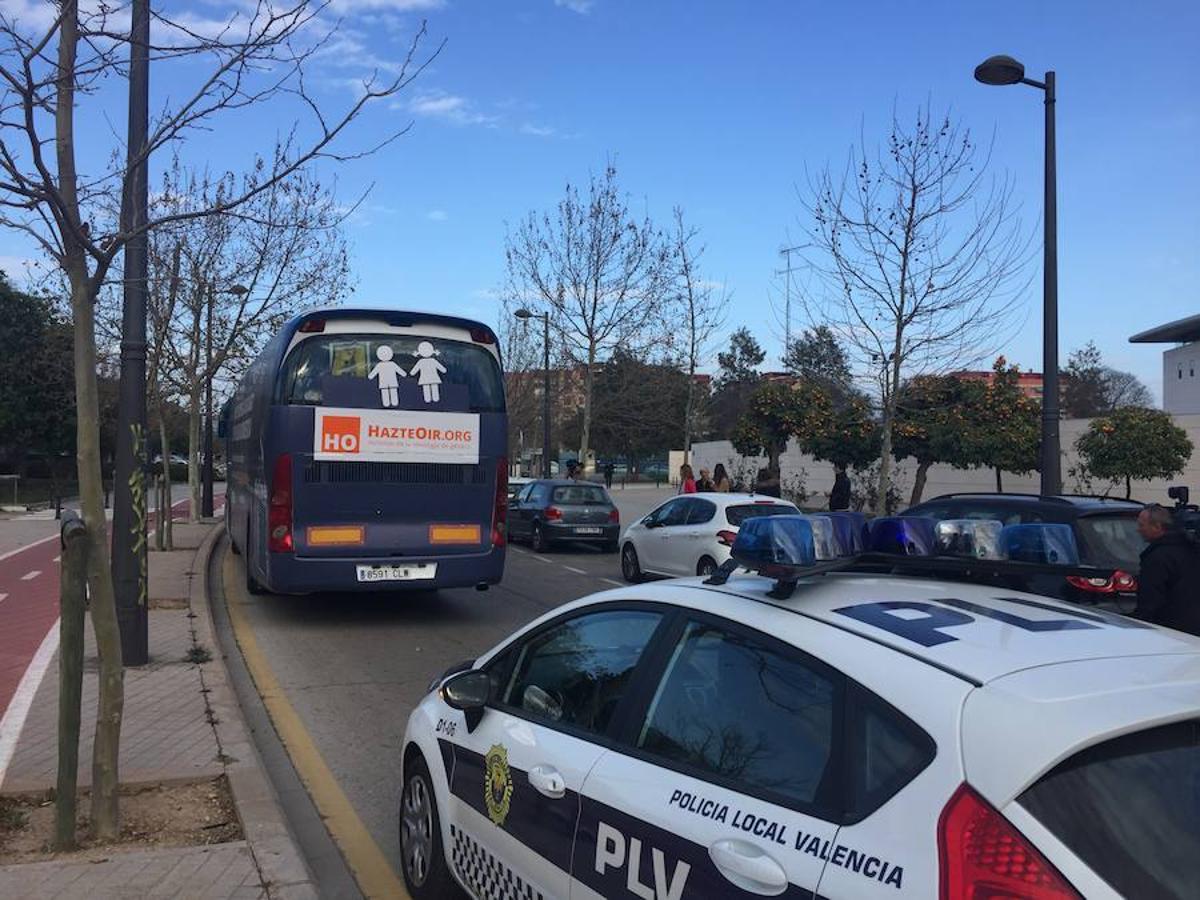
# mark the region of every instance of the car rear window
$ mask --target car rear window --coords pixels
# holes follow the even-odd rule
[[[1088,550],[1088,563],[1100,565],[1109,565],[1136,570],[1139,564],[1139,555],[1146,545],[1137,531],[1136,517],[1132,515],[1119,516],[1085,516],[1078,519],[1077,526],[1084,543]]]
[[[423,409],[427,403],[425,385],[437,385],[439,407],[482,412],[501,412],[505,409],[503,385],[498,364],[489,351],[464,341],[408,335],[367,334],[332,334],[309,337],[293,347],[284,364],[281,401],[293,405],[377,408],[389,405],[403,409]],[[398,403],[386,404],[381,400],[381,389],[390,384],[396,386]]]
[[[739,527],[748,519],[756,517],[789,514],[798,514],[799,510],[790,504],[762,503],[739,505],[726,507],[726,520],[731,526]]]
[[[1200,881],[1200,740],[1200,718],[1127,735],[1087,749],[1058,766],[1021,795],[1018,802],[1121,895],[1149,900],[1160,898],[1194,898]]]
[[[590,485],[571,485],[556,487],[553,492],[552,502],[564,504],[605,505],[610,504],[610,499],[603,488]]]

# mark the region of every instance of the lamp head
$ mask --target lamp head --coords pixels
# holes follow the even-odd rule
[[[535,314],[526,308],[522,307],[514,312],[514,315],[518,318],[525,320],[533,318]]]
[[[975,79],[983,84],[994,85],[1007,85],[1020,83],[1025,77],[1024,65],[1009,55],[995,55],[987,59],[976,67],[974,73]]]

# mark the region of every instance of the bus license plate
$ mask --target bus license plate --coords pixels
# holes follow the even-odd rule
[[[586,534],[593,535],[602,533],[602,529],[598,527],[577,527],[574,531],[578,534]]]
[[[358,582],[412,581],[433,579],[436,575],[437,563],[407,565],[360,565],[356,566]]]

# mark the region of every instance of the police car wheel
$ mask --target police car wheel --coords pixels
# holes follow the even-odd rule
[[[698,563],[696,571],[697,575],[703,577],[709,577],[715,572],[718,567],[714,559],[708,556],[702,556]]]
[[[417,754],[409,765],[400,805],[399,832],[403,878],[411,895],[416,899],[460,896],[445,861],[435,797],[427,767],[423,759]]]
[[[622,550],[621,555],[621,562],[622,574],[627,582],[636,583],[642,581],[643,578],[637,553],[631,542],[627,543]]]

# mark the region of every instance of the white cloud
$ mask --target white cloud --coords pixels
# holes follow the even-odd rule
[[[474,125],[495,126],[499,120],[497,116],[485,114],[478,111],[468,99],[461,96],[438,91],[419,94],[407,103],[398,105],[419,116],[441,119],[457,125]]]
[[[444,0],[330,0],[329,7],[335,12],[343,14],[351,14],[361,12],[381,11],[402,12],[414,12],[438,9],[444,6]]]
[[[558,132],[554,127],[537,125],[532,123],[526,122],[520,126],[519,132],[526,135],[538,137],[549,137],[556,136]]]
[[[588,14],[594,5],[594,0],[553,0],[556,6],[568,9],[579,14]]]
[[[433,209],[426,214],[426,218],[434,222],[444,222],[449,219],[449,215],[445,210],[439,209]]]

